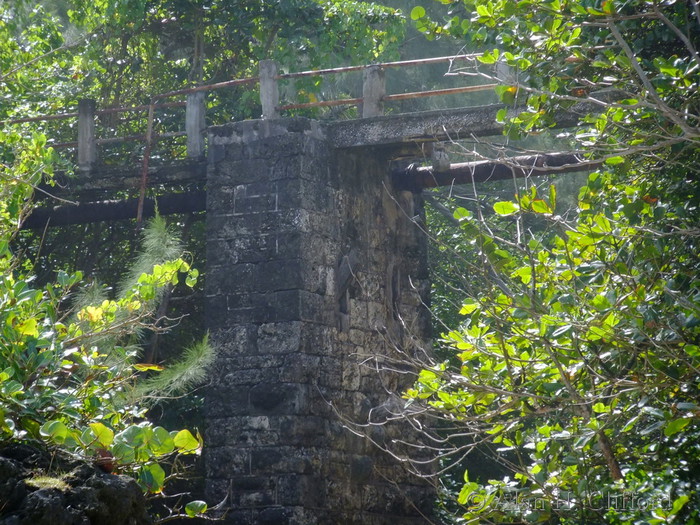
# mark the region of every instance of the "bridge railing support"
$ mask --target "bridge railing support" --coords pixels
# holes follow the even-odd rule
[[[89,170],[97,159],[95,124],[96,102],[90,99],[80,99],[78,107],[78,167],[82,170]]]
[[[261,60],[259,66],[259,73],[260,95],[262,110],[262,118],[279,118],[279,90],[277,82],[278,70],[276,62],[272,60]]]
[[[185,118],[185,128],[187,140],[187,157],[191,159],[198,159],[203,157],[205,153],[205,141],[204,134],[206,126],[205,119],[205,93],[200,91],[198,92],[187,94]]]
[[[383,99],[386,94],[385,70],[380,66],[376,65],[367,66],[363,71],[363,93],[362,116],[364,118],[384,115],[384,104]]]

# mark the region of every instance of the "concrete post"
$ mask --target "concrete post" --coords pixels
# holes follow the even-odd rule
[[[203,157],[205,152],[205,142],[204,133],[206,125],[205,122],[205,95],[203,91],[187,94],[185,122],[185,128],[187,135],[187,157],[191,159],[195,159]]]
[[[272,60],[261,60],[259,66],[260,97],[262,108],[262,118],[265,119],[279,118],[279,113],[277,108],[279,104],[279,91],[276,78],[278,71],[276,62]]]
[[[80,99],[78,107],[78,167],[82,170],[89,170],[97,159],[97,154],[95,128],[95,116],[96,104],[94,100],[88,99]]]
[[[371,65],[363,70],[363,107],[362,114],[363,118],[379,116],[383,115],[384,107],[383,98],[386,93],[385,80],[385,74],[384,69],[376,65]]]

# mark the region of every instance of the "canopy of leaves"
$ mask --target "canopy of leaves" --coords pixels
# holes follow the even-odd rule
[[[465,473],[457,498],[461,523],[698,523],[699,422],[700,308],[700,162],[700,55],[700,7],[695,1],[633,2],[445,0],[452,14],[446,24],[429,20],[421,10],[413,11],[420,28],[434,36],[464,36],[487,48],[479,66],[452,71],[502,81],[498,93],[510,107],[499,113],[510,139],[551,130],[562,107],[581,111],[582,126],[566,135],[582,156],[600,166],[580,191],[573,210],[558,205],[556,187],[538,189],[536,180],[514,181],[514,199],[490,201],[475,191],[474,205],[454,211],[460,230],[441,240],[444,250],[452,250],[466,277],[462,280],[460,322],[443,331],[441,352],[447,359],[425,366],[406,399],[444,422],[436,427],[435,438],[448,440],[440,455],[446,467],[472,451],[484,452],[501,467],[478,479]]]
[[[198,273],[180,256],[181,251],[158,219],[148,231],[139,265],[117,295],[85,292],[96,287],[83,282],[82,272],[66,272],[57,267],[48,283],[38,284],[32,265],[16,248],[15,240],[24,217],[31,211],[33,195],[52,193],[52,174],[59,159],[44,135],[33,123],[4,124],[0,134],[0,444],[23,442],[46,447],[58,447],[106,469],[134,475],[146,492],[161,493],[167,474],[176,474],[179,455],[197,453],[201,447],[201,438],[187,430],[169,432],[145,419],[148,404],[134,394],[136,386],[140,395],[156,396],[156,391],[171,393],[176,383],[187,384],[201,380],[201,366],[196,370],[190,365],[193,358],[206,365],[214,354],[204,342],[188,353],[191,360],[166,369],[162,374],[176,380],[151,384],[141,380],[144,371],[163,369],[140,363],[139,335],[145,330],[156,328],[158,300],[163,290],[177,284],[183,288],[193,286]],[[0,87],[3,116],[15,115],[22,107],[40,109],[60,110],[60,101],[71,95],[63,89],[65,78],[51,76],[66,67],[61,55],[76,46],[66,45],[55,19],[40,8],[31,10],[19,2],[0,5]],[[194,502],[183,514],[196,515],[207,509],[203,502]]]
[[[259,60],[276,59],[283,69],[309,69],[370,61],[393,56],[398,48],[403,26],[401,12],[373,3],[331,0],[288,0],[282,1],[158,0],[62,1],[38,2],[20,0],[0,6],[1,55],[9,62],[2,65],[3,82],[0,97],[5,101],[0,109],[0,119],[74,111],[79,98],[93,98],[100,108],[129,106],[146,103],[152,96],[197,84],[212,83],[257,75]],[[224,122],[231,119],[258,118],[260,110],[255,94],[233,88],[218,93],[209,100],[210,118]],[[302,82],[301,90],[319,91],[316,79]]]

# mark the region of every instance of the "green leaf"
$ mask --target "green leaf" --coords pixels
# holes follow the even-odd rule
[[[511,215],[519,211],[520,209],[518,205],[510,201],[501,201],[494,204],[493,207],[495,212],[500,215],[505,216]]]
[[[495,86],[494,90],[504,104],[510,105],[514,105],[516,100],[516,96],[519,89],[515,86],[509,86],[503,85],[501,86]]]
[[[189,287],[194,287],[197,281],[199,275],[199,271],[197,269],[193,269],[188,272],[188,273],[185,280],[185,284]]]
[[[618,165],[624,163],[625,161],[624,157],[620,156],[613,156],[615,157],[610,157],[605,160],[605,164],[610,165]]]
[[[90,422],[89,426],[97,440],[103,447],[108,448],[112,444],[114,437],[114,432],[103,424],[99,422],[91,423]]]
[[[197,451],[200,447],[200,442],[191,434],[189,430],[185,429],[177,432],[173,439],[175,447],[177,448],[180,453],[193,453]]]
[[[120,443],[124,443],[135,448],[139,447],[145,444],[147,440],[147,434],[146,429],[138,425],[131,425],[117,435],[116,438]]]
[[[460,220],[468,220],[472,218],[473,217],[473,213],[466,209],[462,207],[458,207],[453,213],[454,218]]]
[[[67,439],[69,435],[69,430],[63,422],[59,421],[50,421],[41,426],[40,433],[42,436],[47,437],[51,439],[55,442],[59,444],[63,444]]]
[[[673,516],[679,513],[680,511],[690,499],[689,495],[684,495],[675,499],[673,503],[672,508],[669,515]]]
[[[556,209],[557,197],[557,190],[555,185],[551,184],[549,188],[549,195],[550,205],[553,212]]]
[[[39,335],[37,327],[37,321],[35,318],[31,318],[24,321],[16,328],[19,333],[26,336],[33,337],[38,337]]]
[[[551,214],[552,211],[545,201],[541,199],[537,199],[532,201],[531,205],[532,211],[538,213],[547,214]]]
[[[155,427],[153,430],[153,435],[149,443],[152,453],[157,456],[169,454],[174,451],[175,447],[174,439],[168,431],[161,427]]]
[[[501,108],[497,113],[496,117],[496,121],[500,123],[505,123],[508,111],[508,109],[506,108]]]
[[[133,365],[134,369],[135,369],[142,372],[149,371],[163,371],[164,367],[161,365],[154,364],[148,363],[137,363]]]
[[[157,493],[161,492],[165,481],[166,474],[162,467],[156,463],[145,465],[139,469],[138,478],[139,483],[147,490],[152,493]]]
[[[469,315],[480,308],[480,304],[478,302],[471,300],[467,300],[462,306],[459,312],[461,316],[462,315]]]
[[[426,13],[425,9],[421,6],[415,6],[411,11],[410,16],[412,20],[418,20],[425,17]]]
[[[667,423],[664,429],[664,435],[667,437],[674,435],[682,430],[689,425],[692,420],[691,418],[680,418],[671,421]]]
[[[190,517],[195,517],[199,515],[203,514],[207,511],[208,507],[205,501],[198,500],[194,500],[186,504],[185,509],[185,513]]]
[[[610,413],[611,411],[611,407],[604,404],[605,403],[597,402],[599,403],[595,403],[592,407],[592,410],[597,413]]]
[[[117,460],[121,463],[125,464],[129,464],[135,462],[136,458],[136,451],[134,447],[126,443],[116,443],[111,449],[111,451]]]
[[[517,269],[512,275],[514,277],[519,277],[524,284],[529,284],[532,280],[532,267],[528,265]]]

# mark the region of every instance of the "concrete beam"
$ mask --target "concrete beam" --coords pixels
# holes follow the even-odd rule
[[[354,148],[384,146],[397,146],[412,143],[419,144],[425,142],[448,141],[479,137],[500,135],[504,127],[496,121],[496,114],[506,106],[498,104],[477,107],[437,110],[333,122],[325,125],[325,132],[328,140],[335,148]],[[556,127],[563,128],[577,126],[584,115],[594,112],[600,106],[590,103],[582,103],[558,114]],[[511,108],[510,112],[514,115],[519,112]]]
[[[44,188],[52,195],[87,198],[95,201],[95,195],[105,195],[110,192],[130,190],[138,188],[141,180],[140,168],[132,164],[131,166],[119,165],[106,165],[94,166],[88,171],[79,173],[74,176],[67,177],[60,173],[55,177],[60,186]],[[157,166],[149,166],[148,175],[149,185],[177,185],[204,184],[206,177],[206,160],[202,159],[195,160],[189,159]],[[41,198],[41,194],[37,194],[37,198]]]
[[[139,199],[134,198],[123,200],[112,200],[93,202],[82,202],[75,205],[67,204],[51,207],[44,207],[36,208],[22,224],[22,229],[42,229],[46,227],[63,226],[73,224],[82,224],[105,221],[127,220],[136,218]],[[194,191],[196,192],[162,195],[156,199],[145,198],[142,217],[152,217],[155,213],[156,206],[160,215],[205,211],[206,191]]]

